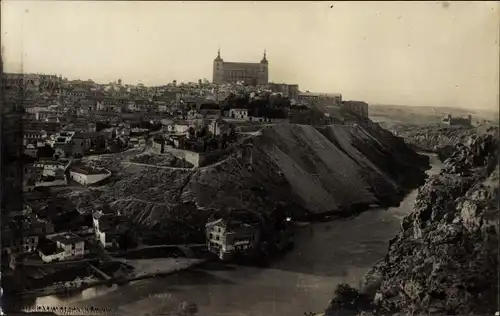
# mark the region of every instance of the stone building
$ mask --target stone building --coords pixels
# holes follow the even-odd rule
[[[264,85],[268,83],[269,76],[268,69],[268,61],[266,57],[266,52],[264,51],[263,59],[258,63],[227,62],[226,62],[221,58],[219,49],[217,57],[213,60],[213,83],[217,84],[232,83],[236,83],[242,81],[250,85]]]
[[[266,88],[275,93],[281,93],[283,97],[287,97],[291,99],[297,99],[300,92],[299,93],[299,88],[297,84],[274,83],[269,83],[266,87]]]
[[[302,92],[297,94],[297,99],[298,103],[305,105],[318,105],[320,104],[326,106],[340,105],[342,102],[342,95],[337,93],[320,93]]]
[[[260,241],[260,230],[257,225],[232,218],[229,215],[229,217],[211,221],[206,224],[206,232],[207,246],[209,251],[218,255],[221,260],[226,260],[231,258],[237,253],[248,253],[253,249],[257,248]]]
[[[470,114],[466,117],[454,117],[450,114],[449,114],[443,118],[442,119],[442,123],[451,126],[472,126],[472,117]]]
[[[355,113],[364,118],[368,118],[369,115],[368,110],[369,107],[367,103],[362,101],[345,101],[340,104],[341,108],[343,108]]]

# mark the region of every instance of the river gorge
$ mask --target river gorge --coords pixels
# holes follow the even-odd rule
[[[386,254],[388,242],[399,231],[402,219],[411,212],[418,190],[414,189],[406,196],[399,206],[386,209],[372,209],[352,218],[312,224],[298,229],[295,248],[266,268],[243,266],[225,266],[212,264],[193,270],[181,272],[167,277],[136,281],[124,286],[102,287],[91,288],[70,297],[52,296],[38,297],[33,305],[94,307],[109,308],[120,314],[140,315],[155,314],[168,314],[175,311],[182,300],[197,303],[200,315],[301,315],[305,312],[321,312],[331,299],[337,284],[348,283],[356,287],[365,273]],[[441,164],[436,155],[429,155],[431,167],[426,173],[434,174],[439,172]]]

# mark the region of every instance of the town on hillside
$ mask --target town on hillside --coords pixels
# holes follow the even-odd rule
[[[201,79],[196,82],[172,82],[159,86],[132,85],[119,80],[108,83],[98,83],[91,80],[69,79],[60,75],[23,73],[2,73],[2,89],[5,107],[3,126],[4,141],[10,145],[2,148],[4,157],[11,157],[9,171],[4,180],[5,211],[2,215],[2,268],[4,278],[11,281],[3,286],[6,292],[40,294],[65,292],[102,283],[118,283],[163,273],[161,269],[146,269],[122,258],[150,258],[150,251],[194,259],[212,254],[221,261],[284,249],[293,241],[288,228],[291,218],[284,210],[276,211],[276,217],[264,219],[251,210],[235,210],[211,219],[198,229],[206,230],[206,243],[194,245],[173,245],[154,245],[137,237],[130,219],[119,210],[110,208],[109,204],[78,206],[64,204],[56,196],[63,193],[67,196],[83,190],[92,190],[120,178],[121,173],[111,161],[116,157],[122,157],[121,167],[145,166],[175,170],[191,170],[212,165],[231,156],[237,157],[242,164],[252,163],[251,137],[267,126],[292,122],[302,124],[318,123],[329,124],[344,117],[335,113],[346,112],[360,119],[368,118],[368,105],[364,102],[343,100],[340,93],[315,93],[300,90],[297,84],[269,83],[269,62],[265,52],[261,61],[254,63],[224,62],[219,51],[213,62],[213,80]]]

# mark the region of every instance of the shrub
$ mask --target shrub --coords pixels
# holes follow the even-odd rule
[[[338,301],[349,304],[354,304],[359,300],[359,296],[360,296],[358,291],[347,284],[340,284],[335,291],[335,297]]]
[[[334,293],[334,297],[331,301],[329,306],[325,312],[328,315],[332,313],[339,312],[343,310],[359,310],[358,306],[361,302],[361,297],[357,289],[353,288],[347,284],[339,284],[336,289]]]

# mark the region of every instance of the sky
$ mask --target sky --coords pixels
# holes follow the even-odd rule
[[[131,84],[161,85],[173,81],[196,81],[201,78],[212,79],[212,63],[219,48],[224,61],[259,62],[265,49],[269,63],[270,81],[298,84],[301,91],[342,93],[344,99],[359,100],[380,104],[431,106],[449,106],[476,109],[499,109],[499,58],[500,2],[473,1],[453,2],[350,2],[287,2],[283,1],[245,2],[63,1],[37,1],[3,0],[1,10],[1,40],[5,72],[31,72],[59,74],[69,78],[90,79],[102,83],[119,80]]]

